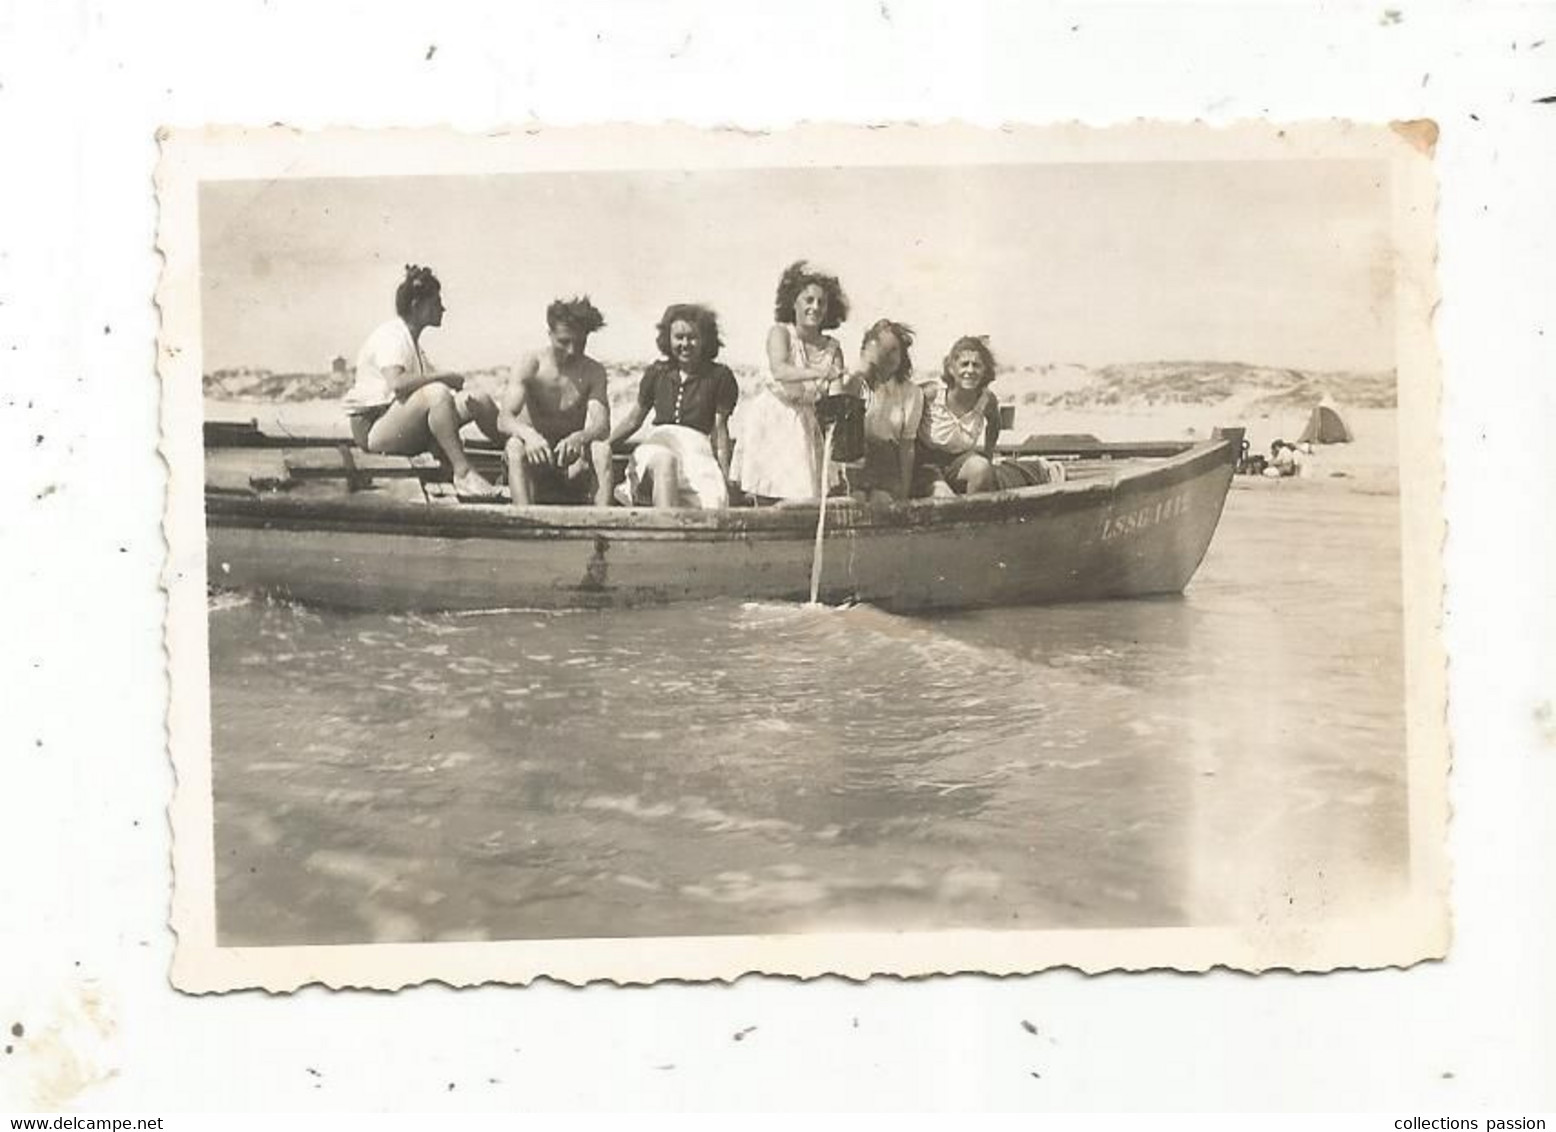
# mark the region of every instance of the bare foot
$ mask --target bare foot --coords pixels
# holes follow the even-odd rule
[[[454,479],[454,487],[457,495],[488,499],[498,497],[500,490],[473,468]]]

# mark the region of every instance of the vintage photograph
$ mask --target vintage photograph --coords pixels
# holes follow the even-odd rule
[[[673,127],[520,133],[195,131],[163,137],[161,307],[176,837],[176,983],[189,989],[462,982],[985,970],[1380,966],[1442,955],[1447,945],[1439,493],[1431,124],[798,130],[761,136]]]

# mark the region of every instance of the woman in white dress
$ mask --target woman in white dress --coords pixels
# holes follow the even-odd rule
[[[818,498],[821,494],[821,436],[815,413],[815,401],[841,382],[845,369],[840,343],[825,332],[838,326],[847,318],[848,304],[838,279],[800,260],[785,269],[776,291],[774,324],[767,338],[769,377],[738,415],[732,477],[757,503]]]
[[[652,414],[653,423],[629,454],[625,482],[617,488],[617,499],[628,506],[644,503],[667,507],[686,506],[712,510],[729,506],[727,477],[731,458],[728,422],[740,394],[733,372],[715,360],[722,345],[716,313],[701,304],[680,303],[669,306],[658,324],[656,342],[662,358],[648,367],[639,384],[637,401],[611,433],[611,444],[618,444],[637,433]]]

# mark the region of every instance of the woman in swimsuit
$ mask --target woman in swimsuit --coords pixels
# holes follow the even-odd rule
[[[994,448],[1000,428],[998,402],[989,387],[997,369],[992,351],[981,337],[965,336],[957,340],[943,362],[942,388],[928,391],[918,437],[918,471],[915,494],[939,496],[993,491],[997,486],[993,462]]]
[[[923,391],[914,381],[910,352],[914,334],[909,326],[881,318],[866,331],[862,344],[859,371],[851,377],[847,391],[861,396],[866,402],[864,421],[865,444],[863,465],[848,474],[850,488],[857,496],[875,504],[909,499],[916,460],[916,437],[921,425],[925,401]]]

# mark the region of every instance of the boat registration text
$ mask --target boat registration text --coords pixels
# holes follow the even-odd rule
[[[1102,524],[1101,541],[1108,541],[1144,530],[1184,514],[1189,510],[1188,493],[1182,493],[1159,501],[1154,504],[1121,514],[1107,516]]]

